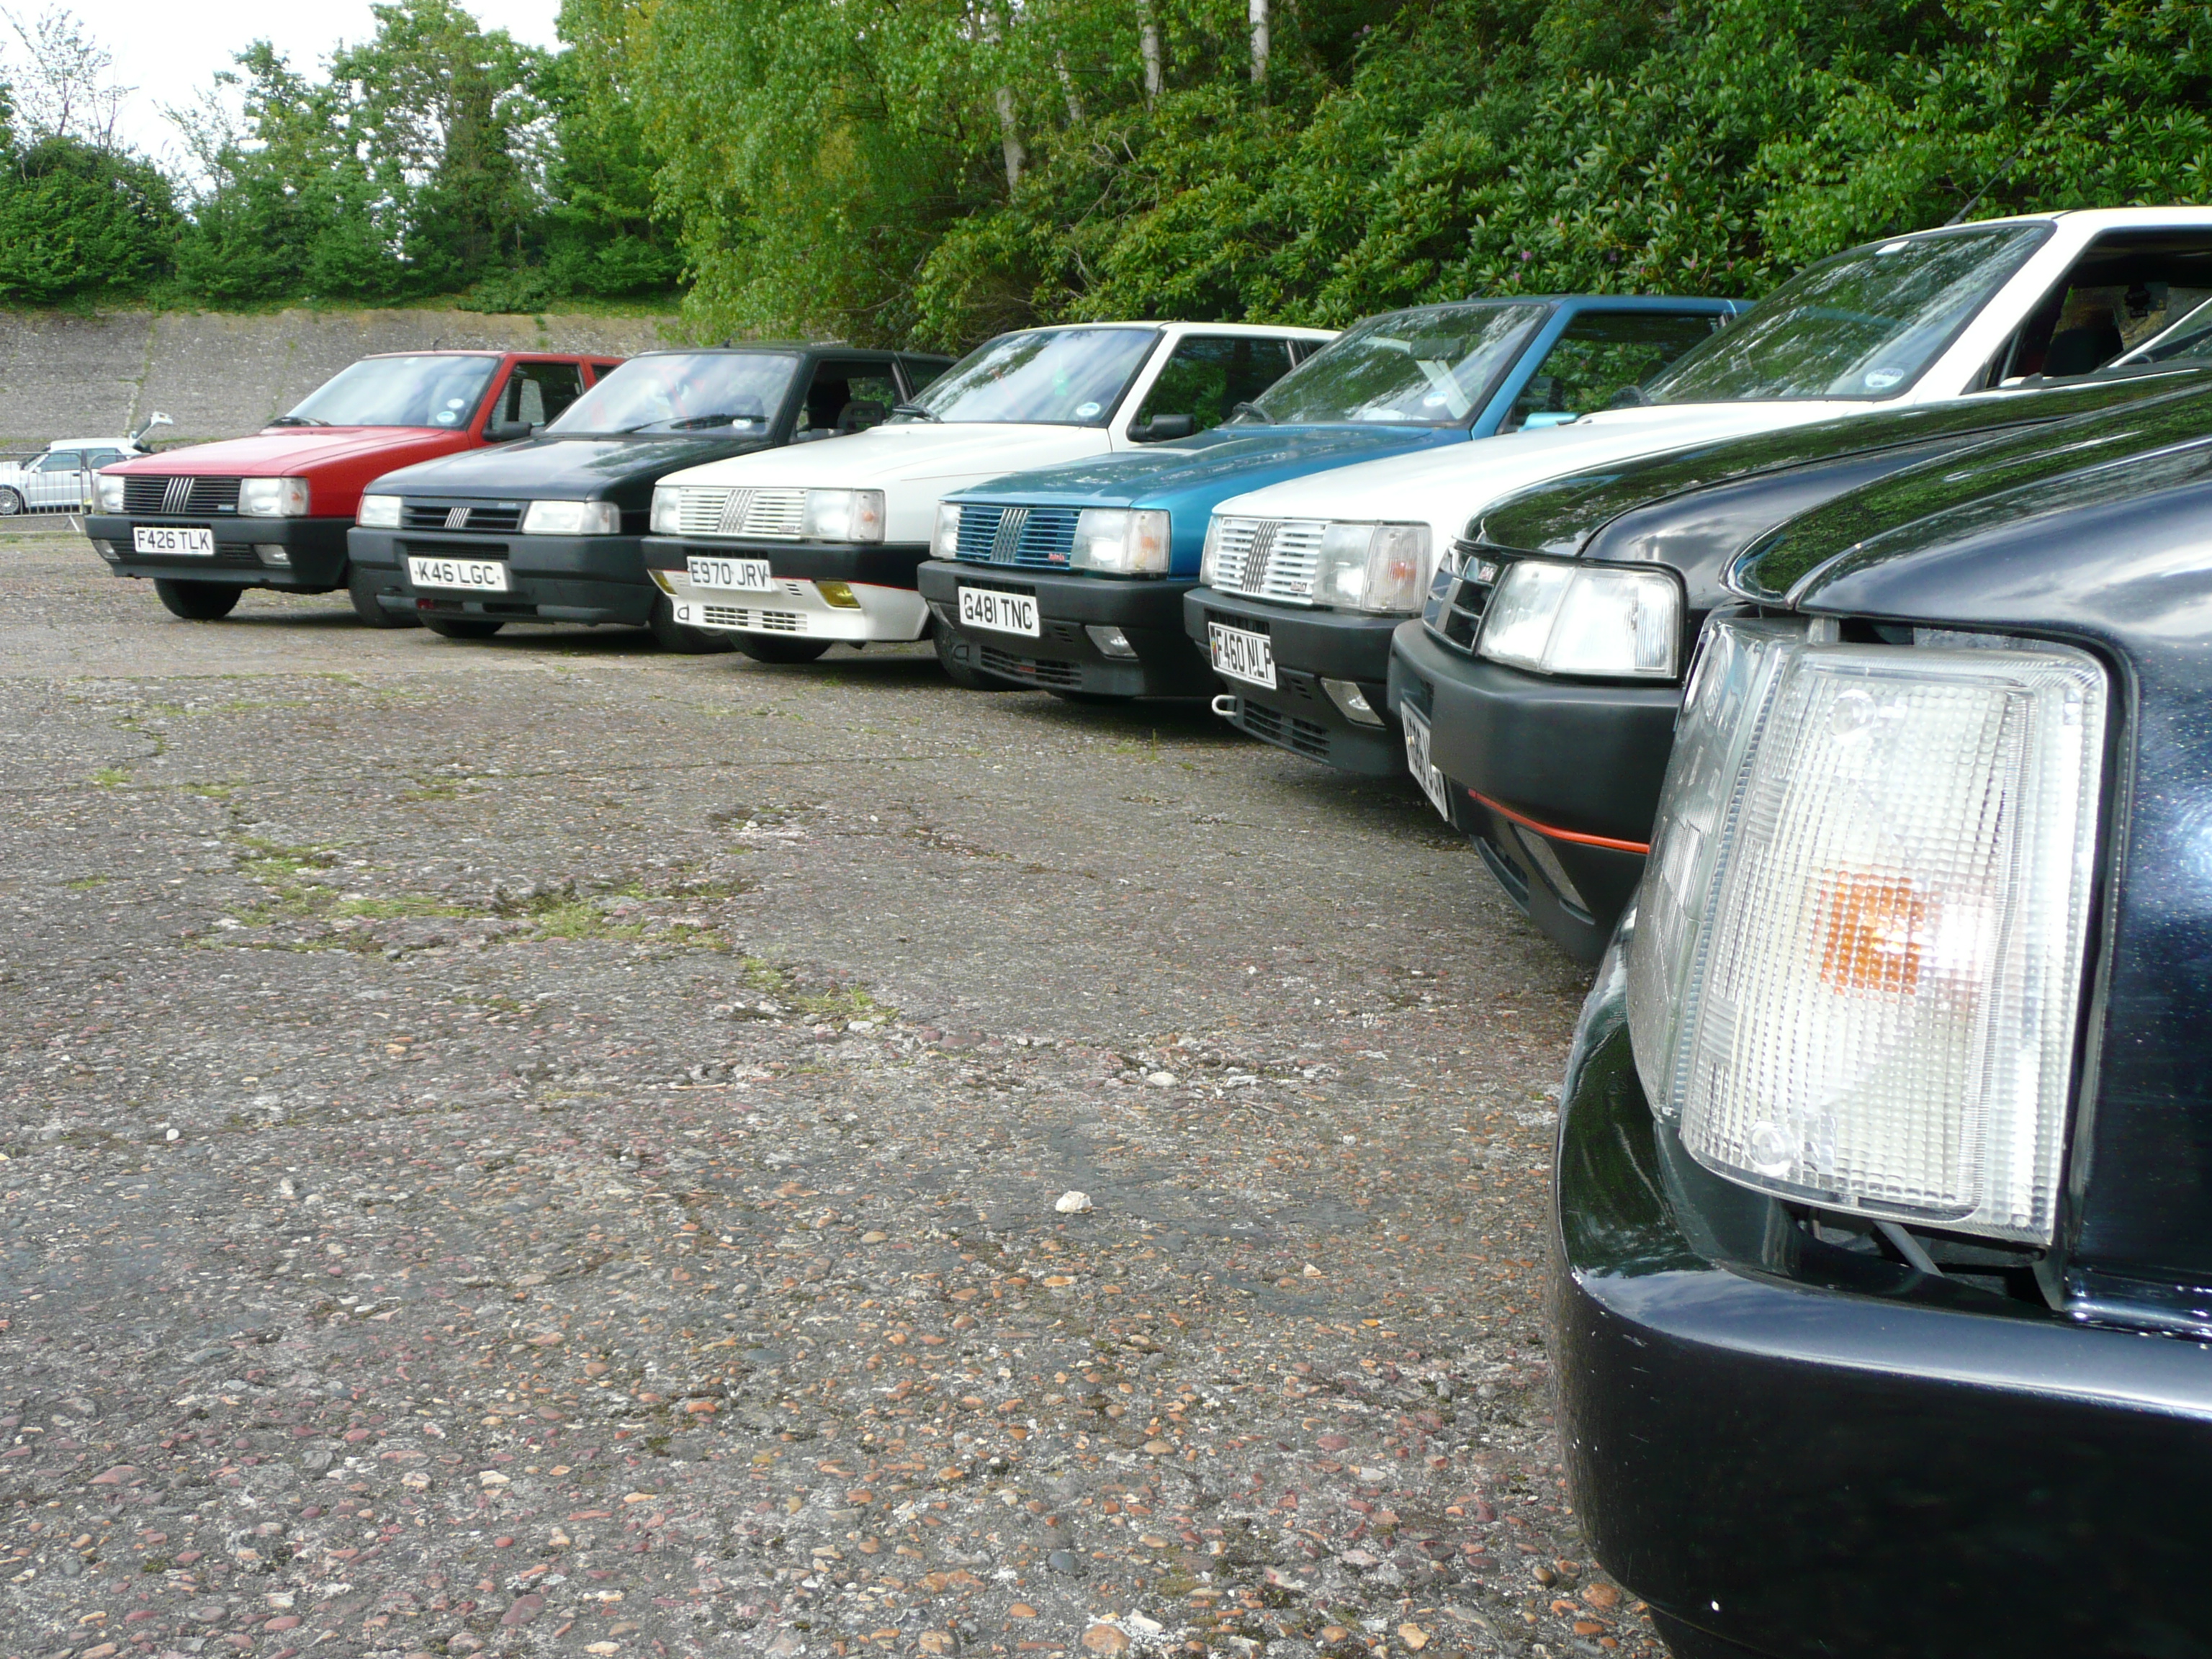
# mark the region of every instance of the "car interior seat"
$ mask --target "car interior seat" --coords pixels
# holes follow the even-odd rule
[[[2118,328],[2108,313],[2053,334],[2041,368],[2045,374],[2056,377],[2089,373],[2122,353],[2124,342]]]

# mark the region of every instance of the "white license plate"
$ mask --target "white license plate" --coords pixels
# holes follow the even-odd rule
[[[1413,708],[1401,705],[1401,711],[1408,769],[1440,815],[1449,823],[1453,817],[1447,797],[1444,776],[1430,761],[1431,728],[1426,720]]]
[[[133,550],[137,554],[213,557],[216,550],[212,529],[206,527],[133,526]]]
[[[959,617],[963,625],[1037,638],[1041,634],[1037,602],[1034,596],[962,586],[957,589]]]
[[[410,581],[415,586],[481,592],[507,592],[509,587],[507,568],[502,561],[409,556],[408,563]]]
[[[690,556],[687,559],[687,574],[691,585],[699,588],[755,592],[771,591],[775,585],[769,562],[766,559]]]
[[[1217,623],[1209,623],[1212,665],[1218,672],[1272,690],[1278,688],[1270,636]]]

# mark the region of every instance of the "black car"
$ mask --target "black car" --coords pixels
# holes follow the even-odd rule
[[[863,429],[879,422],[949,364],[949,358],[825,344],[748,344],[641,354],[611,373],[527,441],[447,457],[383,476],[366,491],[347,546],[357,577],[356,603],[455,638],[486,638],[511,621],[647,626],[664,647],[689,653],[726,650],[731,637],[686,625],[666,589],[649,575],[641,552],[655,483],[668,473],[728,456]]]
[[[1741,555],[1697,650],[1644,877],[1583,1012],[1564,1090],[1557,1158],[1553,1309],[1568,1477],[1596,1557],[1654,1611],[1678,1656],[2195,1655],[2209,1645],[2193,1595],[2212,1537],[2212,394],[2138,404],[1870,484],[1779,527]]]
[[[2121,404],[2189,395],[2209,377],[2201,365],[2087,377],[2067,385],[2001,392],[1705,445],[1554,480],[1491,506],[1441,562],[1420,620],[1400,625],[1393,639],[1389,702],[1425,739],[1429,772],[1419,779],[1441,812],[1469,836],[1506,892],[1555,943],[1583,963],[1595,963],[1641,873],[1680,695],[1687,647],[1717,601],[1729,559],[1759,533],[1827,500],[1906,469],[1946,466],[1948,458],[1994,442],[2028,454],[2070,440],[2051,432],[2054,423]]]

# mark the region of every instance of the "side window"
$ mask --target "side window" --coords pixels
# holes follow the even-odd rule
[[[594,383],[604,379],[621,366],[617,362],[594,362],[591,366],[592,369]]]
[[[2196,228],[2118,232],[2100,237],[2087,249],[1993,360],[1984,384],[1995,385],[2033,375],[2063,377],[2088,373],[2142,347],[2146,361],[2203,355],[2183,337],[2194,337],[2199,325],[2177,329],[2212,296],[2212,235]],[[2170,328],[2176,331],[2171,341],[2158,338]]]
[[[943,374],[950,362],[918,361],[902,357],[898,362],[898,370],[906,387],[905,401],[917,396]]]
[[[1508,432],[1559,424],[1606,407],[1620,391],[1642,382],[1716,331],[1727,319],[1713,313],[1583,313],[1572,320],[1520,392],[1501,429]]]
[[[794,438],[824,436],[863,430],[883,422],[901,398],[888,362],[830,362],[817,366],[794,426]]]
[[[94,471],[125,459],[124,453],[117,449],[104,449],[88,453],[85,465]]]
[[[81,470],[84,463],[82,452],[75,451],[52,451],[47,453],[40,470],[47,472],[72,472]]]
[[[1157,441],[1210,428],[1227,420],[1238,404],[1255,398],[1292,366],[1290,341],[1264,337],[1210,337],[1193,335],[1182,341],[1152,386],[1131,422],[1128,434],[1135,442]]]
[[[537,427],[556,417],[580,396],[582,390],[580,368],[574,363],[534,362],[516,365],[502,391],[491,418],[495,422],[526,421]]]

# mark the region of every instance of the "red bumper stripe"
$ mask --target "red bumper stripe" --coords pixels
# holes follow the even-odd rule
[[[1577,832],[1547,825],[1469,788],[1466,791],[1474,800],[1515,823],[1526,826],[1547,838],[1647,856],[1651,849],[1649,843]]]

